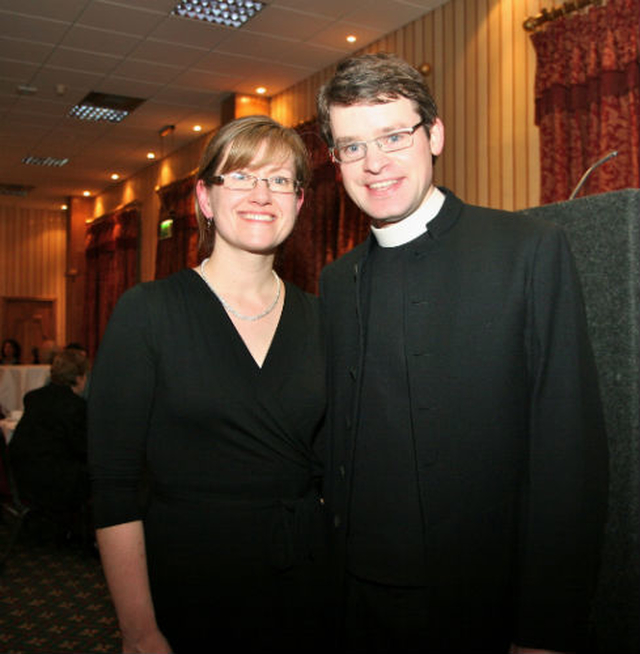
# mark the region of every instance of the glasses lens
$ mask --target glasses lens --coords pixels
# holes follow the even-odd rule
[[[361,159],[365,156],[367,147],[366,143],[362,142],[355,142],[357,143],[352,143],[336,148],[335,155],[339,162],[349,162]]]
[[[272,192],[281,193],[294,193],[296,184],[294,180],[290,178],[282,176],[275,176],[268,179],[267,181],[269,188]]]
[[[398,132],[382,136],[378,141],[382,150],[387,152],[394,151],[410,147],[413,139],[413,132]]]
[[[256,178],[252,175],[236,172],[224,175],[224,185],[231,190],[248,190],[254,188]]]

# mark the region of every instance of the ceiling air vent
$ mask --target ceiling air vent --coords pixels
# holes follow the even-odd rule
[[[39,157],[28,155],[22,159],[22,163],[32,165],[36,165],[54,167],[61,167],[69,162],[69,158],[58,158],[47,156],[49,157]]]
[[[8,195],[12,196],[23,197],[27,196],[29,192],[35,188],[34,186],[17,184],[0,183],[0,195]]]
[[[117,123],[121,121],[130,113],[146,100],[145,99],[118,95],[94,92],[90,92],[84,99],[70,110],[68,116],[81,120],[91,121],[95,122],[102,121]]]

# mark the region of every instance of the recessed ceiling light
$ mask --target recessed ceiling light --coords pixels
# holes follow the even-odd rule
[[[96,122],[101,121],[116,123],[121,121],[144,101],[144,99],[112,94],[107,94],[95,92],[90,92],[83,100],[72,108],[68,115],[76,119]]]
[[[110,177],[111,179],[115,181],[119,179],[120,177],[118,173],[112,173]]]
[[[195,132],[199,132],[202,131],[202,126],[200,125],[194,125],[193,127],[193,131]]]
[[[177,3],[171,13],[178,16],[236,28],[240,27],[265,7],[267,3],[248,0],[185,0]]]
[[[154,160],[156,156],[155,153],[150,151],[146,155],[147,159]]]
[[[264,87],[260,86],[255,89],[256,93],[262,95],[266,93],[267,91],[268,90]]]
[[[82,195],[86,197],[89,197],[91,195],[90,191],[86,190],[84,191],[83,191]]]
[[[354,43],[357,41],[357,37],[354,35],[348,35],[346,38],[346,40],[350,43]]]
[[[68,209],[68,205],[66,204],[62,204],[60,207],[61,210],[66,211]]]

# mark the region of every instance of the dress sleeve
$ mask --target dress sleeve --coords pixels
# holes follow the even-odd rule
[[[571,253],[563,232],[555,227],[544,232],[536,250],[529,286],[529,312],[527,342],[531,391],[529,426],[528,478],[523,480],[525,509],[522,513],[519,599],[515,642],[520,645],[566,651],[576,649],[576,638],[585,633],[596,580],[606,511],[608,474],[607,446],[595,364],[588,336],[582,293]]]
[[[89,462],[92,483],[95,525],[99,528],[141,519],[142,511],[140,499],[143,486],[147,433],[155,386],[156,364],[148,307],[149,298],[144,285],[139,285],[123,294],[117,304],[100,345],[92,375],[88,409]]]

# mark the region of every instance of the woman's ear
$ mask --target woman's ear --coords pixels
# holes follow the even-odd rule
[[[304,201],[304,190],[300,189],[299,193],[297,194],[296,203],[296,213],[299,213]]]
[[[196,194],[198,203],[201,211],[205,218],[210,219],[213,217],[213,212],[211,206],[210,189],[201,178],[197,181],[196,188]]]

